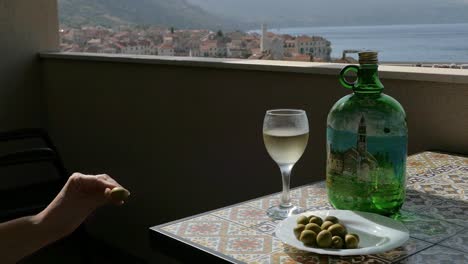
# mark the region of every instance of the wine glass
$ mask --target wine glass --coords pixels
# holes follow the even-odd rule
[[[292,204],[290,196],[290,177],[292,168],[302,155],[307,145],[309,133],[309,128],[307,116],[305,110],[285,109],[267,110],[264,120],[263,127],[263,138],[267,151],[271,157],[278,165],[281,171],[283,188],[279,205],[271,207],[267,210],[267,215],[275,219],[284,219],[291,215],[302,213],[304,209]]]

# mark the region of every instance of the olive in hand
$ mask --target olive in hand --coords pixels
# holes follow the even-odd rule
[[[114,187],[110,192],[110,197],[115,201],[125,201],[130,196],[130,192],[124,188],[122,187]]]

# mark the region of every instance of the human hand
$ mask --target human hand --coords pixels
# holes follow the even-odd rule
[[[79,173],[74,173],[69,179],[60,192],[45,210],[41,212],[38,216],[51,229],[58,232],[62,235],[67,235],[77,228],[86,218],[90,214],[97,208],[105,204],[110,203],[117,205],[121,205],[125,201],[114,198],[116,197],[111,195],[112,188],[121,187],[116,181],[106,174],[94,175],[86,175]]]

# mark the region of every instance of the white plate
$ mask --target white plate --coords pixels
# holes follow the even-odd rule
[[[324,218],[329,215],[336,216],[347,229],[349,233],[356,233],[360,236],[359,248],[355,249],[326,249],[304,246],[302,242],[297,239],[294,234],[293,229],[297,225],[296,220],[300,215],[294,215],[287,218],[278,224],[275,232],[277,236],[282,242],[301,250],[321,254],[345,256],[350,255],[362,255],[382,253],[400,246],[406,242],[409,238],[409,233],[406,227],[402,224],[390,218],[371,213],[345,210],[325,210],[321,211],[311,211],[300,214],[305,216],[314,215]]]

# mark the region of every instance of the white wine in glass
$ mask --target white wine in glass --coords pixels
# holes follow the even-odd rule
[[[267,214],[274,219],[283,219],[293,214],[303,213],[303,209],[292,204],[289,193],[290,189],[290,177],[292,168],[302,155],[305,150],[308,141],[309,129],[307,117],[305,111],[301,110],[287,109],[280,109],[276,110],[268,110],[265,116],[263,128],[263,136],[265,145],[268,152],[271,157],[279,166],[282,174],[283,188],[280,205],[268,208]]]

